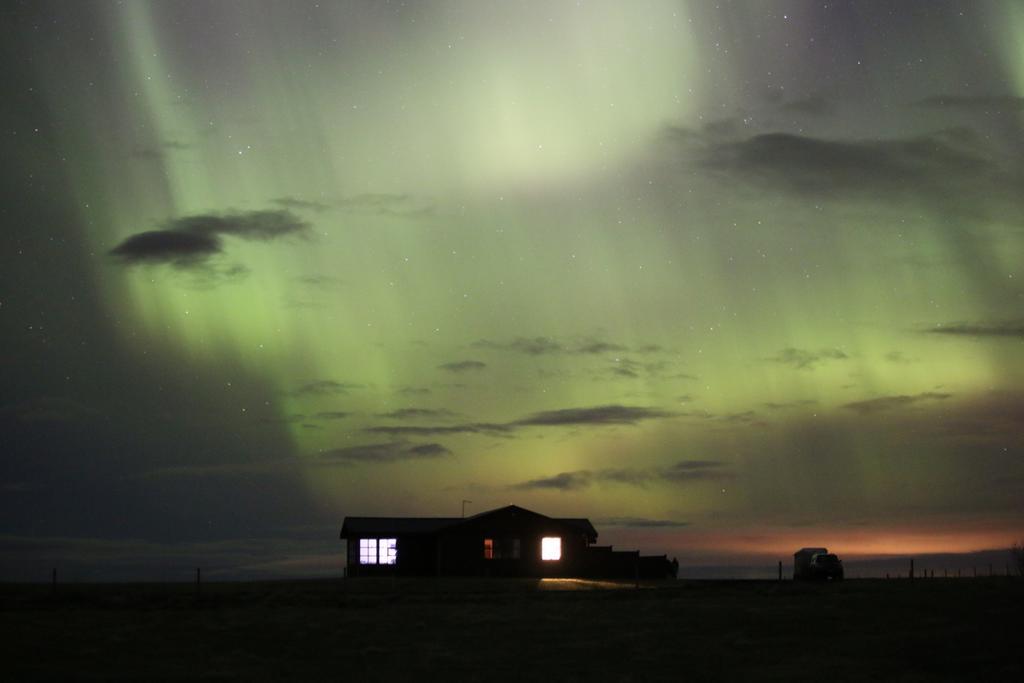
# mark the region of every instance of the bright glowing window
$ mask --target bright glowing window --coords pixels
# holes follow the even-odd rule
[[[378,545],[379,551],[378,557],[380,564],[396,564],[397,560],[397,539],[379,539]]]
[[[359,564],[377,564],[377,539],[360,539],[359,544]]]
[[[560,560],[561,556],[561,537],[542,537],[541,559],[547,561],[553,561]]]
[[[397,560],[397,539],[392,538],[388,539],[360,539],[359,544],[359,564],[396,564]]]
[[[494,559],[494,543],[493,539],[484,539],[484,559]]]

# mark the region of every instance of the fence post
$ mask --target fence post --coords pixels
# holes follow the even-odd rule
[[[783,580],[782,569],[782,561],[778,561],[778,581],[782,581]]]
[[[909,579],[912,581],[914,578],[914,560],[912,557],[910,560]]]

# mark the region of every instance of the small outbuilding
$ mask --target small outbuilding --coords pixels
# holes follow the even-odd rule
[[[666,556],[641,557],[638,551],[615,551],[609,546],[595,546],[598,532],[587,518],[552,518],[514,505],[510,505],[465,518],[346,517],[339,537],[347,542],[347,576],[495,576],[518,577],[661,578],[675,575],[676,563],[669,562]]]

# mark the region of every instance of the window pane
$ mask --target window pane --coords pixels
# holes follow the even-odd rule
[[[390,539],[379,539],[379,560],[380,564],[396,564],[397,560],[397,539],[392,538]]]
[[[541,560],[552,561],[560,560],[561,556],[561,537],[542,537]]]
[[[377,539],[360,539],[359,544],[359,560],[360,564],[377,564]]]
[[[494,559],[494,544],[493,539],[484,539],[484,559]]]

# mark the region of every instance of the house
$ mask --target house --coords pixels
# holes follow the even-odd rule
[[[595,546],[598,533],[587,518],[553,518],[512,505],[463,518],[346,517],[339,536],[347,542],[347,576],[485,576],[526,577],[657,578],[674,576],[677,563],[668,561],[666,556],[641,557],[638,551],[615,551],[609,546]]]

